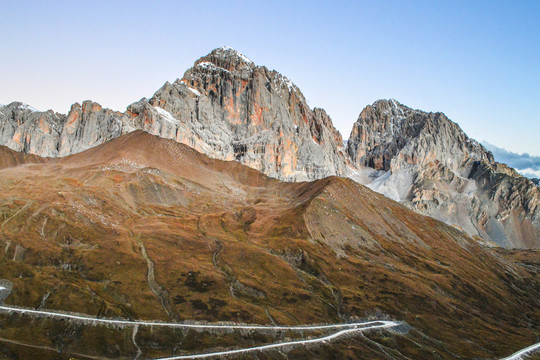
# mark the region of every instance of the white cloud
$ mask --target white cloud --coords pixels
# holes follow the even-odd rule
[[[514,168],[523,175],[530,178],[537,177],[535,178],[540,178],[540,156],[532,156],[528,153],[518,154],[496,146],[485,141],[481,141],[482,145],[492,152],[496,161],[504,163]]]

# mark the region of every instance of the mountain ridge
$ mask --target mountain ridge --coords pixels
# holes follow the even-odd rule
[[[124,113],[102,108],[99,104],[89,101],[74,104],[66,116],[52,111],[38,112],[17,102],[0,108],[0,143],[18,151],[51,157],[68,155],[82,151],[138,129],[185,144],[213,158],[238,161],[275,178],[288,181],[307,181],[332,176],[350,177],[422,213],[429,215],[504,247],[540,247],[540,217],[538,188],[525,182],[511,169],[495,162],[493,156],[442,113],[427,113],[401,105],[394,99],[377,101],[363,110],[353,128],[346,146],[341,135],[323,109],[309,107],[300,90],[286,77],[275,71],[255,64],[241,53],[229,47],[220,47],[195,61],[182,77],[172,83],[167,82],[149,99],[144,98],[128,106]],[[468,199],[469,194],[480,192],[475,201]],[[450,206],[453,201],[459,205],[459,212]],[[439,184],[436,190],[432,185],[434,180]],[[376,136],[375,128],[385,139]],[[528,223],[521,227],[521,219]]]

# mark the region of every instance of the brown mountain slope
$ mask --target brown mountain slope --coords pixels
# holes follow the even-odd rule
[[[46,159],[35,155],[22,153],[14,151],[4,146],[0,146],[0,169],[2,169],[24,164],[39,163],[46,161]]]
[[[534,251],[518,253],[487,249],[460,231],[416,213],[348,179],[333,177],[307,183],[282,183],[237,163],[210,159],[183,145],[138,131],[76,155],[29,166],[17,166],[0,169],[0,278],[13,282],[13,291],[5,303],[36,308],[64,310],[109,317],[121,316],[134,319],[193,320],[294,324],[339,322],[385,316],[406,322],[411,327],[406,333],[372,332],[313,348],[295,348],[284,353],[287,358],[422,359],[497,358],[536,341],[540,304],[539,253]],[[0,356],[8,359],[40,357],[53,359],[60,355],[42,348],[59,349],[66,358],[75,353],[112,358],[134,358],[139,347],[145,358],[202,351],[210,347],[252,345],[280,340],[273,335],[194,333],[142,329],[137,334],[125,329],[106,329],[45,319],[33,320],[31,330],[26,329],[31,320],[22,316],[0,314]],[[260,359],[284,357],[275,351],[257,355]],[[7,340],[43,347],[38,349],[12,343]]]

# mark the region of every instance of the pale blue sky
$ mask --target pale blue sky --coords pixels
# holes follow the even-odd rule
[[[345,138],[363,107],[380,98],[394,98],[408,106],[428,111],[441,111],[458,123],[472,137],[518,153],[540,154],[540,1],[359,1],[355,2],[271,1],[258,2],[162,1],[0,1],[0,80],[0,104],[20,100],[42,110],[50,108],[65,114],[73,102],[91,99],[116,110],[124,111],[127,105],[143,97],[149,97],[166,81],[175,81],[198,58],[223,45],[232,46],[259,64],[280,71],[298,85],[312,106],[326,109]]]

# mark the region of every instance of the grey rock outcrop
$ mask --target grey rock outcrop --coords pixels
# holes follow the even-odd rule
[[[90,101],[84,101],[82,104],[76,103],[72,106],[62,127],[58,145],[58,156],[65,156],[80,152],[108,141],[114,139],[122,134],[123,125],[122,120],[123,114],[108,109],[104,109],[97,103]]]
[[[88,101],[73,105],[67,116],[48,112],[33,111],[19,103],[14,103],[0,109],[0,145],[6,145],[15,150],[43,156],[63,156],[77,153],[134,130],[141,129],[152,134],[182,142],[213,158],[239,161],[272,177],[291,181],[311,180],[333,175],[347,176],[347,157],[341,136],[324,110],[320,109],[310,109],[299,89],[289,80],[278,72],[257,66],[243,55],[231,48],[223,47],[196,61],[193,67],[187,70],[183,78],[171,83],[167,82],[149,100],[144,98],[130,105],[124,114],[103,108],[99,104]]]
[[[352,130],[347,149],[352,161],[357,168],[370,167],[379,171],[378,176],[368,186],[375,190],[404,203],[420,212],[461,228],[471,234],[505,247],[530,248],[540,248],[540,193],[533,183],[505,165],[496,162],[490,152],[477,142],[469,138],[456,123],[452,122],[443,113],[428,113],[408,108],[393,100],[380,100],[363,110]]]
[[[65,116],[51,111],[41,112],[27,105],[20,102],[14,102],[6,106],[0,107],[0,145],[5,145],[14,150],[22,152],[35,154],[46,157],[57,156],[58,154],[57,147],[62,125],[65,121]]]
[[[3,304],[4,300],[11,294],[13,286],[13,284],[11,281],[4,279],[0,279],[0,304]]]
[[[347,175],[347,158],[341,136],[324,110],[320,109],[310,109],[299,89],[289,80],[277,72],[256,65],[237,51],[227,47],[214,50],[208,55],[196,61],[193,67],[187,70],[182,79],[166,84],[149,100],[142,100],[130,106],[127,111],[133,117],[126,122],[132,127],[143,129],[153,134],[173,139],[186,144],[211,157],[228,160],[237,160],[270,176],[285,180],[311,180],[333,175]]]
[[[86,101],[81,105],[77,103],[73,105],[67,116],[52,111],[40,112],[23,103],[15,102],[0,108],[0,145],[5,145],[14,150],[46,157],[64,156],[80,152],[120,136],[123,128],[122,121],[123,114],[102,108],[99,104],[90,101]]]

